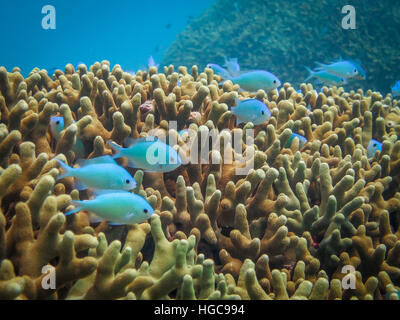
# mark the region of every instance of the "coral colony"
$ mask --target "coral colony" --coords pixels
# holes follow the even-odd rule
[[[0,67],[0,209],[0,299],[7,299],[319,299],[398,299],[400,275],[400,104],[390,93],[383,97],[379,92],[357,90],[345,91],[342,87],[324,86],[319,93],[310,83],[302,83],[299,91],[286,82],[278,90],[247,92],[229,80],[225,81],[209,67],[204,69],[168,66],[160,72],[156,65],[132,75],[117,65],[111,67],[107,60],[88,66],[81,64],[77,70],[70,64],[50,77],[46,70],[34,69],[25,79],[18,68],[10,70]],[[239,106],[267,115],[254,125],[241,113],[243,120],[238,121],[235,110]],[[83,160],[74,152],[77,141],[83,145]],[[60,120],[64,126],[58,132],[52,124]],[[48,280],[53,271],[56,281]]]
[[[387,92],[399,78],[400,70],[400,37],[398,23],[400,16],[397,6],[393,6],[393,0],[368,1],[362,0],[343,1],[321,0],[317,1],[307,0],[296,1],[218,0],[184,30],[168,48],[163,56],[161,65],[185,65],[189,67],[195,64],[202,68],[209,63],[217,63],[232,70],[235,62],[232,58],[238,58],[241,72],[251,68],[271,71],[284,81],[289,82],[297,89],[307,76],[306,66],[313,68],[315,62],[327,63],[339,60],[350,60],[361,67],[358,75],[363,81],[349,81],[349,85],[366,91],[372,88],[381,92]],[[348,13],[342,12],[350,3],[356,11],[356,30],[347,29]],[[336,77],[329,76],[334,80],[341,80]],[[365,68],[366,74],[361,71]],[[337,85],[343,86],[343,82]]]

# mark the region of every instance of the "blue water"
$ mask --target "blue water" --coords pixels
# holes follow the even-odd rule
[[[191,1],[185,0],[113,0],[109,1],[77,0],[29,0],[6,1],[2,0],[0,4],[0,11],[2,15],[0,22],[0,37],[1,41],[0,60],[0,66],[4,66],[9,70],[16,66],[20,67],[24,76],[36,67],[48,69],[58,68],[63,69],[65,64],[83,62],[89,65],[95,62],[105,59],[109,60],[112,65],[119,64],[126,70],[134,70],[147,67],[147,60],[151,54],[157,63],[161,61],[164,52],[180,32],[186,28],[191,15],[194,19],[200,15],[212,4],[214,0]],[[42,7],[46,5],[53,5],[56,10],[56,30],[43,30],[42,25]]]

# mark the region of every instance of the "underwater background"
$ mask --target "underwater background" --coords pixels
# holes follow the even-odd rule
[[[2,15],[0,22],[0,36],[4,46],[0,53],[0,64],[11,70],[15,66],[21,67],[23,75],[27,74],[35,67],[49,69],[62,68],[69,63],[76,65],[80,62],[90,65],[97,61],[107,59],[113,64],[119,64],[127,70],[134,70],[147,68],[147,60],[151,55],[159,62],[168,46],[193,18],[197,17],[212,4],[214,0],[190,1],[180,0],[164,1],[160,0],[142,1],[135,0],[91,1],[74,0],[68,1],[60,0],[44,1],[40,0],[30,1],[21,0],[17,1],[1,1],[0,8]],[[44,5],[53,5],[56,10],[56,30],[44,30],[41,23],[44,16],[41,11]]]

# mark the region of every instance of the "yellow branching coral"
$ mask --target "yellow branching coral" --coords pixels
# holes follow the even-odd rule
[[[34,69],[25,80],[16,68],[12,73],[0,68],[0,269],[0,299],[250,299],[271,300],[396,299],[400,284],[400,143],[397,138],[400,109],[390,95],[383,97],[377,92],[359,90],[346,92],[342,88],[326,87],[317,94],[310,84],[301,84],[299,93],[287,82],[277,93],[260,90],[256,93],[242,92],[230,80],[219,86],[220,78],[210,69],[166,67],[163,74],[153,67],[147,72],[140,71],[134,76],[123,71],[121,67],[102,60],[89,67],[82,65],[76,71],[70,64],[50,77],[45,70]],[[155,211],[151,221],[130,226],[113,226],[104,221],[99,224],[85,211],[65,217],[72,200],[86,200],[92,196],[90,192],[76,190],[72,178],[57,179],[60,173],[55,158],[74,166],[80,156],[72,150],[78,139],[83,143],[84,157],[89,159],[114,154],[107,141],[123,145],[126,138],[143,138],[157,133],[166,134],[182,159],[183,165],[169,173],[148,172],[128,167],[125,158],[117,161],[134,176],[137,184],[133,192],[147,199]],[[271,112],[269,120],[260,126],[249,123],[237,126],[232,111],[237,98],[255,98],[265,103]],[[48,123],[53,115],[63,117],[65,126],[58,139],[52,136]],[[56,285],[50,289],[42,284],[50,276],[42,271],[45,266],[55,271]],[[367,149],[372,138],[382,142],[382,149],[371,156]],[[302,135],[307,141],[302,143],[292,133]],[[343,285],[347,281],[355,286]]]

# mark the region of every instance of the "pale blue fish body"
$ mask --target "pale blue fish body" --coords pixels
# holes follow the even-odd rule
[[[392,88],[391,87],[392,95],[395,97],[400,97],[400,79],[399,82],[398,80]]]
[[[284,147],[286,148],[290,148],[294,139],[297,138],[299,139],[299,144],[300,148],[304,146],[308,141],[305,137],[296,133],[292,133],[291,137],[289,139],[285,145]]]
[[[59,141],[61,134],[61,133],[64,129],[64,118],[59,116],[52,116],[50,120],[50,132],[57,142]],[[72,148],[72,152],[73,150],[76,158],[81,158],[85,157],[85,149],[82,140],[77,137],[75,143]]]
[[[230,76],[229,72],[225,69],[217,64],[207,64],[207,67],[212,69],[214,72],[214,74],[219,75],[225,79],[228,79]]]
[[[87,188],[104,189],[127,190],[133,190],[136,186],[136,181],[127,170],[120,166],[109,156],[100,157],[88,160],[80,160],[81,167],[77,168],[73,168],[67,165],[63,162],[57,159],[56,159],[65,172],[58,177],[57,180],[68,177],[73,177],[79,180],[78,189],[82,190]]]
[[[108,140],[109,145],[118,153],[113,156],[114,160],[121,157],[126,157],[129,161],[128,166],[135,168],[139,168],[146,172],[169,172],[178,168],[182,163],[180,156],[172,147],[158,139],[152,137],[136,139],[125,138],[125,145],[129,145],[127,148],[123,148]]]
[[[367,148],[367,156],[368,158],[372,158],[375,155],[376,151],[381,151],[382,149],[382,143],[374,139],[371,139]]]
[[[346,61],[346,60],[355,66],[358,72],[358,75],[355,76],[354,79],[361,80],[366,80],[367,76],[366,72],[362,66],[362,64],[360,61],[351,59],[343,59],[341,55],[340,54],[339,59],[338,59],[332,62],[333,63],[339,62]]]
[[[308,77],[303,81],[306,82],[312,78],[314,77],[318,79],[323,83],[325,84],[337,86],[338,85],[343,85],[347,84],[347,82],[346,78],[341,77],[334,74],[329,73],[329,72],[324,70],[314,71],[306,67],[306,69],[309,73]],[[318,97],[318,92],[317,95]]]
[[[242,90],[251,92],[255,92],[261,89],[267,92],[274,90],[280,86],[281,84],[280,80],[273,74],[267,71],[261,70],[256,70],[254,71],[246,72],[236,77],[229,78],[234,84],[238,84]]]
[[[237,123],[246,122],[251,122],[255,125],[259,125],[264,123],[271,117],[271,113],[267,106],[262,102],[256,99],[250,99],[239,101],[241,100],[236,99],[237,106],[231,108],[231,112],[237,117]]]
[[[111,222],[110,224],[118,225],[119,224],[123,225],[127,224],[128,225],[142,223],[149,219],[154,214],[154,210],[146,200],[140,196],[129,192],[114,192],[110,191],[99,195],[92,200],[82,201],[72,201],[76,208],[65,215],[70,215],[83,210],[90,211],[100,218],[107,221]]]
[[[231,76],[238,76],[240,73],[240,66],[238,63],[238,59],[236,58],[229,58],[224,57],[225,61],[225,63],[224,65]]]
[[[358,74],[358,70],[356,66],[352,63],[349,61],[344,60],[346,61],[339,61],[328,65],[317,62],[317,65],[320,67],[316,69],[320,71],[324,70],[339,77],[346,78],[346,79],[356,77]]]

